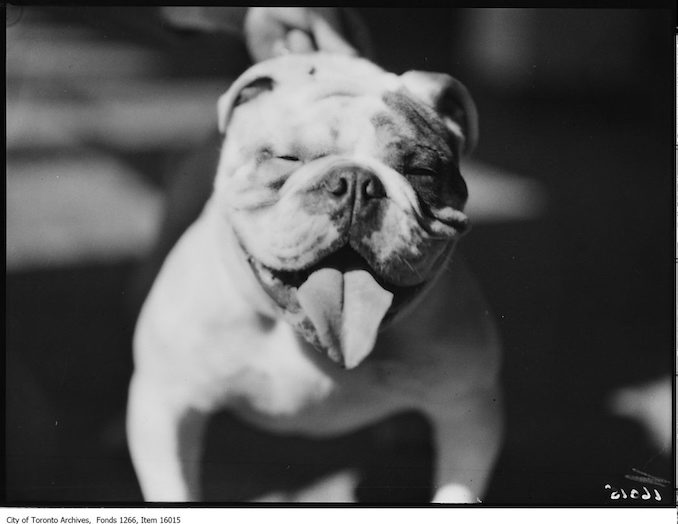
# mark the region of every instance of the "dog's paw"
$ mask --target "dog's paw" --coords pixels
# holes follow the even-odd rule
[[[438,489],[432,501],[433,503],[448,504],[478,504],[482,502],[479,498],[474,495],[467,487],[460,484],[448,484]]]

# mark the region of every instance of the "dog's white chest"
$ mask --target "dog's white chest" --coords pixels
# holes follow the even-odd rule
[[[292,431],[316,435],[332,434],[367,423],[399,408],[402,400],[391,392],[385,391],[376,383],[374,366],[366,365],[354,370],[342,370],[309,347],[295,335],[292,327],[281,321],[265,336],[251,338],[247,349],[242,347],[235,353],[223,349],[221,370],[216,364],[219,360],[211,357],[203,361],[211,363],[208,369],[203,370],[202,377],[210,376],[201,389],[206,404],[228,409],[256,425],[277,431]]]
[[[296,415],[326,400],[335,390],[335,381],[312,363],[304,353],[301,343],[287,324],[281,322],[267,335],[252,340],[246,349],[240,347],[237,355],[232,355],[228,348],[224,348],[223,367],[212,367],[210,380],[206,384],[205,394],[218,404],[240,411],[252,412],[265,417],[288,417]]]
[[[248,366],[233,377],[229,385],[228,404],[235,409],[249,411],[265,417],[284,417],[295,416],[324,401],[331,395],[334,389],[332,381],[319,373],[311,371],[306,373],[296,370],[282,369],[275,370],[268,366]]]

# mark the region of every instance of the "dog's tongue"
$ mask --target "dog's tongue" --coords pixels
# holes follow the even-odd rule
[[[298,288],[297,297],[301,306],[313,324],[322,344],[328,350],[328,356],[341,365],[349,369],[358,365],[372,349],[382,320],[391,305],[393,294],[381,287],[366,270],[354,270],[343,273],[333,268],[323,268],[312,273],[304,283]]]

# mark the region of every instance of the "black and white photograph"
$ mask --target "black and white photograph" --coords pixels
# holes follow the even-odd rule
[[[236,507],[494,507],[675,508],[676,175],[676,9],[668,2],[641,8],[350,7],[6,5],[6,288],[5,503],[9,507],[117,506]]]

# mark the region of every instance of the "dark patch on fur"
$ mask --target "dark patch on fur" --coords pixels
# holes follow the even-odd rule
[[[374,231],[378,231],[382,229],[386,206],[388,205],[387,199],[380,199],[366,200],[357,196],[353,211],[351,235],[351,239],[368,239]]]
[[[255,161],[257,165],[261,164],[263,162],[272,158],[273,154],[273,150],[271,146],[261,146],[256,152],[255,157]]]
[[[387,127],[391,131],[397,130],[396,124],[393,119],[388,113],[384,112],[378,112],[371,117],[370,121],[376,129]]]
[[[382,98],[385,104],[397,114],[402,115],[414,133],[416,142],[426,144],[433,148],[442,156],[452,157],[451,141],[456,139],[435,112],[423,104],[414,100],[403,91],[388,91]]]
[[[372,121],[388,127],[390,134],[397,133],[398,139],[389,141],[385,146],[386,162],[398,171],[406,176],[415,190],[424,209],[452,206],[459,209],[463,207],[468,195],[466,185],[458,169],[458,161],[455,154],[458,139],[445,125],[433,109],[415,100],[404,91],[387,92],[383,97],[384,103],[398,115],[402,117],[403,130],[398,130],[397,124],[388,125],[390,120],[381,115]]]

